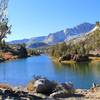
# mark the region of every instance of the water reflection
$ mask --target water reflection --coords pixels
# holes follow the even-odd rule
[[[94,63],[87,63],[89,62],[83,63],[69,64],[64,64],[54,63],[53,61],[55,72],[55,73],[59,75],[59,74],[63,76],[64,77],[63,78],[67,76],[67,81],[72,81],[75,85],[76,87],[85,88],[89,88],[92,84],[93,82],[100,83],[100,64],[99,62],[92,64]],[[63,75],[62,74],[63,72]],[[66,82],[66,79],[65,80]]]
[[[56,63],[52,62],[52,61],[48,56],[44,55],[41,56],[33,57],[32,57],[25,59],[21,59],[7,62],[3,63],[0,63],[0,82],[7,83],[14,85],[26,85],[33,77],[33,75],[40,75],[46,77],[51,80],[55,80],[59,82],[67,82],[71,81],[76,86],[74,87],[81,88],[89,88],[91,86],[92,82],[99,82],[100,84],[100,62],[96,63],[86,63],[70,64],[66,65],[64,64]]]
[[[87,75],[94,73],[96,73],[97,75],[97,72],[100,76],[100,63],[99,62],[95,63],[96,64],[86,62],[85,64],[85,62],[83,63],[67,64],[62,64],[53,62],[55,70],[59,72],[59,73],[62,72],[67,69],[68,70],[80,75],[84,75],[82,76]]]

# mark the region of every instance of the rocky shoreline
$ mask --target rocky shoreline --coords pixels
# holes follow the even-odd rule
[[[3,62],[7,61],[12,60],[18,59],[25,58],[32,56],[37,56],[41,55],[41,52],[40,51],[27,49],[22,45],[12,45],[14,46],[10,45],[12,46],[9,45],[8,47],[4,49],[0,49],[0,63]]]
[[[72,83],[58,83],[54,81],[51,81],[45,78],[41,77],[36,77],[31,81],[30,81],[28,85],[24,87],[14,87],[4,84],[0,84],[0,100],[99,100],[100,98],[100,85],[97,85],[93,84],[92,88],[88,89],[90,90],[84,89],[75,89]]]
[[[73,64],[85,62],[89,62],[93,63],[100,62],[100,57],[89,57],[89,61],[75,62],[77,61],[69,60],[64,60],[59,62],[59,59],[55,57],[50,57],[50,60],[51,58],[53,62],[60,64]]]

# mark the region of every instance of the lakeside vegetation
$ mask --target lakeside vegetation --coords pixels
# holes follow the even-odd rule
[[[38,56],[43,52],[38,51],[40,50],[32,49],[28,49],[22,44],[10,45],[8,44],[4,45],[2,44],[3,47],[0,51],[0,62],[7,61],[8,60],[12,60],[22,58],[26,58],[32,56]]]
[[[40,55],[40,52],[36,50],[31,50],[26,48],[26,44],[10,44],[6,42],[5,43],[5,38],[7,38],[7,35],[10,34],[11,34],[11,24],[9,27],[8,22],[9,22],[8,18],[5,17],[5,18],[0,17],[2,18],[0,21],[0,62],[6,61],[7,60],[11,60],[20,58],[24,58],[34,55]]]

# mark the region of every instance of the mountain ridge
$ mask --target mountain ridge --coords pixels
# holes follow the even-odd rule
[[[61,42],[68,41],[79,36],[80,36],[84,35],[92,30],[95,26],[95,24],[93,24],[85,22],[85,23],[80,24],[72,28],[69,28],[62,30],[52,33],[48,33],[50,34],[46,36],[34,37],[30,38],[32,39],[27,39],[17,40],[9,42],[11,44],[15,44],[20,43],[18,44],[26,43],[30,48],[30,45],[40,42],[43,43],[50,45],[54,45]]]

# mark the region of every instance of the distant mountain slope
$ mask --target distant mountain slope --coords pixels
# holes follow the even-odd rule
[[[91,29],[92,31],[95,26],[96,25],[88,23],[85,23],[81,24],[73,28],[68,28],[64,30],[59,31],[54,33],[51,33],[47,36],[34,37],[30,39],[17,40],[9,42],[14,44],[21,43],[26,43],[28,45],[32,45],[36,43],[36,44],[40,42],[46,44],[51,45],[58,44],[56,43],[67,41],[77,37],[82,36],[91,31]]]
[[[43,42],[46,38],[46,36],[42,36],[38,37],[34,37],[30,39],[29,40],[27,43],[28,44],[40,42]]]
[[[45,40],[46,38],[46,36],[42,36],[38,37],[35,37],[31,38],[28,42],[30,41],[35,42],[41,42]]]
[[[56,44],[60,42],[66,41],[67,39],[67,41],[74,38],[79,36],[84,35],[88,32],[92,30],[95,26],[96,25],[88,23],[85,23],[81,24],[73,28],[68,28],[64,30],[59,31],[54,33],[50,33],[45,39],[44,42],[48,44]]]
[[[50,46],[48,44],[41,42],[35,42],[37,43],[32,43],[27,45],[27,48],[34,48],[45,47]]]
[[[86,48],[88,48],[90,50],[100,49],[100,25],[95,25],[95,26],[91,31],[87,33],[83,36],[78,37],[68,41],[65,42],[68,44],[78,44],[83,42]]]
[[[73,28],[66,29],[64,32],[65,32],[66,36],[66,40],[70,40],[79,36],[85,35],[86,33],[92,30],[95,26],[95,24],[86,23],[82,23],[84,24],[81,24]]]
[[[26,43],[30,40],[28,39],[24,39],[20,40],[14,40],[7,43],[11,44],[21,44]]]
[[[63,42],[66,38],[66,34],[65,36],[64,30],[62,30],[60,31],[55,33],[51,33],[45,38],[44,42],[48,44],[56,44],[60,42]]]

